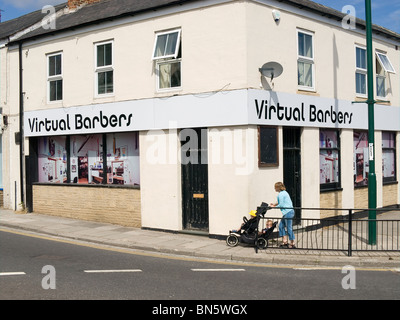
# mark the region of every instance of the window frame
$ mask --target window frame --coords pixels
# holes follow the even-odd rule
[[[376,73],[376,79],[375,77],[376,83],[376,94],[377,98],[386,98],[386,76],[381,74]],[[380,86],[380,82],[383,86],[383,89],[379,89]],[[382,92],[383,90],[383,94],[381,94]]]
[[[360,188],[368,186],[368,175],[366,169],[367,165],[369,168],[368,147],[368,131],[364,129],[353,129],[353,178],[354,188]],[[365,144],[361,152],[356,153],[358,146],[362,142]],[[362,180],[357,181],[358,173],[362,173]],[[358,141],[356,146],[355,144],[355,136],[357,135],[359,136]],[[358,162],[362,163],[362,171],[359,170]],[[358,159],[357,155],[361,156]],[[363,137],[363,139],[360,138]]]
[[[115,93],[114,67],[114,40],[105,40],[107,41],[103,41],[94,43],[94,47],[95,77],[95,97],[102,97],[113,96]],[[102,73],[109,73],[107,72],[112,72],[113,76],[112,88],[112,92],[99,93],[99,74]],[[102,66],[98,66],[98,47],[108,45],[106,44],[111,44],[111,64]]]
[[[315,77],[315,50],[314,39],[315,33],[310,31],[308,31],[301,29],[297,29],[296,31],[297,53],[297,85],[299,90],[310,91],[316,91],[315,86],[316,88],[315,82],[316,84]],[[312,65],[311,66],[311,86],[310,86],[299,84],[299,63],[308,64]],[[311,57],[300,55],[299,50],[300,49],[299,44],[299,33],[311,36],[311,47],[312,45],[311,52]]]
[[[156,76],[156,92],[165,92],[172,91],[181,90],[182,86],[182,62],[181,43],[182,39],[181,34],[181,28],[167,29],[169,30],[160,31],[155,33],[155,39],[153,49],[152,59],[154,63],[155,72]],[[161,87],[160,82],[161,81],[160,74],[160,68],[162,65],[169,64],[171,65],[179,62],[179,79],[180,81],[179,86],[171,86],[172,84],[171,77],[172,79],[172,74],[170,74],[170,78],[169,80],[170,86],[166,87]],[[159,39],[159,37],[168,34],[176,33],[177,31],[178,35],[176,39],[175,50],[173,54],[167,54],[156,56],[156,50]]]
[[[127,132],[114,132],[87,134],[62,135],[34,137],[30,138],[30,143],[35,146],[36,152],[35,181],[32,183],[57,185],[102,186],[108,186],[128,188],[136,188],[140,187],[140,158],[139,131],[129,131]],[[116,177],[110,174],[109,167],[112,167],[113,162],[124,163],[123,167],[128,169],[129,174],[126,177],[129,183],[126,183],[124,175]],[[98,153],[93,163],[89,150],[80,151],[90,139],[98,140]],[[83,158],[88,165],[86,169],[87,181],[79,182],[79,158]],[[63,166],[57,167],[57,161],[63,162]],[[92,171],[97,171],[98,175],[94,175]],[[53,176],[46,174],[55,172]],[[62,150],[61,154],[55,151]],[[57,170],[63,169],[61,173]],[[47,143],[42,143],[44,139]],[[53,164],[54,161],[54,166],[47,164]]]
[[[155,34],[155,39],[153,47],[152,60],[169,59],[176,59],[178,56],[180,50],[181,42],[181,28],[174,28],[176,29],[171,29],[163,31],[157,32]],[[169,34],[175,33],[178,32],[178,34],[175,45],[175,49],[174,53],[170,54],[165,54],[160,56],[156,56],[156,50],[158,42],[160,36],[168,35]]]
[[[338,157],[337,164],[338,165],[337,172],[337,177],[338,181],[336,182],[320,183],[320,191],[331,190],[337,190],[341,189],[341,155],[340,130],[338,129],[320,128],[319,131],[326,131],[335,132],[336,134],[337,141],[336,142],[336,147],[321,147],[320,142],[319,140],[319,152],[321,156],[321,151],[326,151],[331,150],[337,152],[337,159]],[[319,163],[319,170],[321,170],[321,160]]]
[[[157,92],[173,91],[181,89],[182,83],[182,59],[180,58],[178,59],[162,60],[156,61],[156,84]],[[178,86],[171,86],[163,88],[161,88],[160,83],[160,66],[166,64],[172,64],[174,63],[179,63],[180,65],[180,85]]]
[[[386,53],[378,51],[376,51],[376,55],[377,59],[379,62],[384,71],[390,73],[396,74],[396,72],[391,62]],[[387,61],[386,61],[389,65],[390,69],[387,68],[387,66],[381,57],[386,58]]]
[[[392,134],[393,134],[393,147],[385,147],[382,145],[382,161],[383,159],[383,157],[384,151],[388,150],[393,152],[394,160],[393,158],[394,164],[394,176],[392,177],[384,177],[383,171],[383,160],[382,162],[382,176],[383,184],[389,184],[395,182],[397,182],[397,166],[396,147],[396,132],[388,131],[382,131],[382,144],[383,144],[383,133],[386,132]]]
[[[355,47],[355,88],[356,96],[363,97],[363,98],[367,97],[367,78],[366,53],[367,55],[365,46],[357,45]],[[365,68],[364,68],[357,66],[357,49],[363,50],[365,55]],[[359,92],[357,92],[357,74],[363,75],[364,77],[364,83],[365,93]]]
[[[259,126],[257,127],[258,139],[258,166],[259,168],[266,167],[279,167],[279,131],[277,126]],[[261,149],[261,140],[262,136],[261,132],[263,129],[267,129],[275,131],[276,141],[274,141],[274,142],[276,146],[276,161],[263,161]]]
[[[52,53],[46,55],[47,67],[47,102],[50,103],[58,103],[62,101],[63,99],[63,84],[64,86],[63,79],[63,53],[64,52],[61,51]],[[61,59],[60,66],[61,71],[60,74],[50,75],[50,58],[55,57],[60,55]],[[57,81],[61,81],[61,99],[51,100],[51,86],[52,82],[59,82]]]

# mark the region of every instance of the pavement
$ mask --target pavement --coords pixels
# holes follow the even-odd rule
[[[400,251],[385,252],[381,251],[353,252],[352,256],[348,257],[346,252],[338,251],[326,251],[295,249],[282,249],[270,248],[256,252],[254,247],[240,244],[235,247],[227,246],[225,240],[215,239],[205,236],[191,234],[150,230],[95,222],[78,220],[35,213],[22,213],[0,208],[0,230],[17,231],[21,233],[31,233],[43,235],[47,237],[65,240],[72,240],[83,244],[104,246],[127,249],[146,254],[150,253],[158,255],[171,256],[171,255],[204,260],[217,260],[221,262],[258,264],[276,266],[319,267],[317,268],[332,267],[338,268],[350,265],[356,268],[400,270]],[[400,220],[400,211],[390,214]]]

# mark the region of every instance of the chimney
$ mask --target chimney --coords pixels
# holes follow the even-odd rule
[[[100,1],[102,0],[68,0],[68,8],[70,9],[74,9],[79,7],[83,5],[95,3]]]

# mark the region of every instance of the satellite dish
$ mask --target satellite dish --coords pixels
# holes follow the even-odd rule
[[[267,62],[269,63],[265,63],[259,70],[262,75],[268,78],[271,78],[271,81],[275,78],[281,75],[283,71],[283,66],[276,62]]]

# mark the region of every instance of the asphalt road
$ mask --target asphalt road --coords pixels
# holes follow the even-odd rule
[[[304,299],[308,300],[341,299],[400,299],[400,273],[395,271],[352,269],[344,271],[340,268],[317,269],[300,266],[270,266],[232,263],[143,253],[128,250],[54,239],[43,236],[27,234],[19,232],[0,231],[0,299],[47,300],[115,299],[120,300],[214,300],[279,300]],[[163,311],[156,308],[154,312]]]

